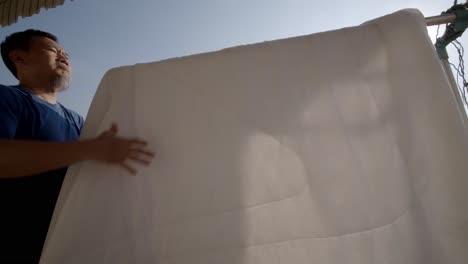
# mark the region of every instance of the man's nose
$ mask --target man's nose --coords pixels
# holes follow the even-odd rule
[[[58,54],[59,55],[58,58],[59,61],[64,63],[68,66],[70,66],[69,63],[69,59],[67,53],[63,51],[59,51]]]

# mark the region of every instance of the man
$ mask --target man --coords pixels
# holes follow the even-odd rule
[[[0,85],[0,241],[0,263],[38,263],[51,218],[66,170],[67,166],[80,161],[93,160],[118,165],[135,175],[135,169],[131,163],[135,162],[148,165],[153,156],[152,152],[146,149],[146,142],[138,139],[121,138],[117,136],[117,129],[115,125],[95,139],[78,141],[83,122],[83,118],[73,111],[66,108],[57,102],[57,93],[67,88],[70,78],[71,67],[68,56],[57,42],[57,38],[51,34],[36,30],[27,30],[9,35],[1,45],[2,58],[7,67],[19,81],[19,85],[11,86]]]

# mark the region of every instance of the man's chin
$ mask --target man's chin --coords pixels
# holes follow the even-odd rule
[[[70,78],[67,76],[59,76],[54,80],[53,85],[55,91],[60,92],[68,89],[68,88],[70,84]]]

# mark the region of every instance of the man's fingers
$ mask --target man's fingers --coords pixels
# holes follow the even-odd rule
[[[139,155],[135,154],[131,154],[128,158],[130,160],[141,164],[147,166],[151,163],[151,161],[147,159],[143,158]]]
[[[132,149],[131,150],[131,155],[142,155],[147,157],[152,158],[155,156],[155,153],[149,150],[144,149],[140,148],[134,148]]]
[[[137,171],[133,168],[127,164],[125,163],[123,163],[120,165],[132,175],[136,175]]]
[[[99,135],[102,137],[111,137],[116,136],[116,135],[118,131],[117,125],[114,123],[112,123],[111,127],[107,130],[106,130]]]
[[[130,142],[133,145],[131,146],[138,147],[144,147],[148,145],[149,144],[145,141],[140,139],[131,139]]]

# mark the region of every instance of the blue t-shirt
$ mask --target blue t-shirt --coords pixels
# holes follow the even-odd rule
[[[83,118],[75,112],[66,108],[59,103],[55,104],[51,104],[43,100],[32,93],[28,89],[17,86],[8,86],[0,85],[0,138],[52,141],[68,141],[78,139],[83,123]]]
[[[60,169],[36,175],[10,179],[0,179],[0,263],[20,262],[37,263],[39,259],[64,176],[67,168]],[[18,86],[8,86],[0,85],[0,139],[34,140],[47,141],[76,141],[79,137],[80,131],[83,125],[83,118],[75,112],[66,108],[59,103],[51,104],[38,97],[25,88]]]

